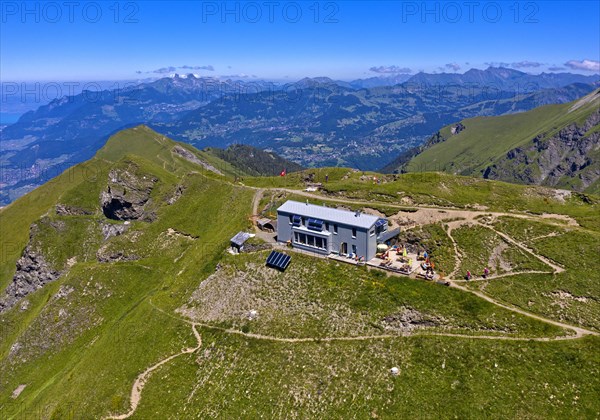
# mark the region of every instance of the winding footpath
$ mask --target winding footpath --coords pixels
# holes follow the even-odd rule
[[[128,418],[133,415],[137,408],[141,399],[141,396],[143,389],[152,373],[161,366],[169,362],[175,358],[185,354],[190,354],[196,352],[202,345],[201,337],[196,327],[196,324],[192,323],[192,330],[197,341],[197,347],[183,349],[179,352],[164,359],[150,367],[139,375],[133,385],[130,398],[130,408],[127,413],[119,415],[111,415],[103,418],[106,419],[112,419],[119,420]]]
[[[190,325],[197,342],[197,346],[183,349],[178,353],[165,358],[148,368],[137,377],[132,387],[130,399],[130,408],[128,412],[120,415],[110,415],[103,419],[126,419],[133,415],[137,409],[141,399],[143,389],[151,375],[155,370],[181,355],[194,353],[202,347],[202,339],[196,327],[209,329],[253,339],[273,342],[294,343],[327,342],[345,342],[410,337],[437,336],[480,340],[529,341],[546,342],[572,340],[591,335],[600,336],[598,332],[553,320],[498,301],[480,291],[470,289],[460,284],[466,281],[455,278],[462,262],[459,247],[452,235],[452,230],[465,224],[475,224],[489,228],[509,243],[532,255],[550,267],[553,271],[532,271],[502,274],[489,277],[485,280],[529,273],[550,274],[566,271],[563,267],[536,253],[528,247],[507,235],[474,219],[480,215],[505,216],[533,219],[530,215],[464,210],[449,211],[467,217],[463,220],[445,222],[448,227],[447,234],[453,245],[455,257],[455,269],[450,273],[448,281],[451,287],[473,294],[496,306],[533,319],[571,331],[573,334],[553,337],[518,337],[502,335],[471,335],[454,333],[413,331],[403,334],[392,334],[328,337],[309,337],[293,338],[279,337],[240,331],[198,322],[174,315],[155,305],[150,298],[149,303],[156,310],[171,318]],[[270,190],[280,191],[347,204],[376,205],[379,203],[326,197],[302,191],[280,188],[271,188]],[[247,187],[256,190],[252,203],[252,219],[256,218],[260,201],[265,192],[264,188]],[[564,220],[570,225],[577,225],[573,219],[560,215],[546,215],[546,217]],[[408,207],[387,203],[380,204],[401,209]],[[437,208],[427,208],[419,206],[414,208],[426,210],[441,210]],[[443,210],[448,215],[448,209]]]
[[[598,336],[600,333],[583,328],[560,322],[534,314],[513,306],[502,303],[479,291],[469,289],[456,283],[457,282],[450,280],[450,286],[475,295],[499,307],[543,322],[549,324],[560,327],[564,329],[573,331],[576,334],[569,336],[565,336],[550,338],[542,338],[536,341],[554,341],[580,338],[584,336],[591,335]]]

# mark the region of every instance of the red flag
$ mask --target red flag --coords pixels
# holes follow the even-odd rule
[[[280,172],[280,176],[285,176],[286,174],[286,169],[284,169]]]

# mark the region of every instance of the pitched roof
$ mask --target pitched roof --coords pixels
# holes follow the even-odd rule
[[[277,223],[267,218],[262,218],[257,220],[257,224],[260,226],[263,226],[267,224],[270,224]]]
[[[400,234],[400,228],[396,228],[396,229],[386,231],[381,233],[378,237],[378,242],[382,243],[387,241],[391,239]]]
[[[357,213],[350,211],[315,205],[289,200],[277,209],[277,211],[307,217],[319,219],[326,221],[331,222],[368,229],[376,223],[379,217],[363,213]]]

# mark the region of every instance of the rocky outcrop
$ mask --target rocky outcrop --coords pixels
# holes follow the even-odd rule
[[[592,129],[600,124],[600,112],[595,112],[590,115],[583,125],[571,124],[552,136],[540,135],[534,138],[528,145],[510,150],[505,157],[486,168],[483,173],[483,178],[512,182],[542,185],[553,187],[567,187],[581,192],[600,178],[600,132],[586,134]]]
[[[34,292],[60,277],[61,272],[56,270],[47,262],[42,254],[32,246],[32,239],[37,229],[37,225],[33,224],[30,230],[30,240],[21,257],[16,264],[16,271],[11,282],[5,290],[5,295],[0,298],[0,313],[8,310],[26,296]]]
[[[178,199],[182,196],[185,189],[182,185],[178,185],[172,195],[167,200],[167,204],[170,205],[174,204]]]
[[[71,206],[61,204],[57,204],[55,207],[57,216],[58,215],[68,216],[85,215],[89,215],[93,214],[93,212],[89,210],[82,208]]]
[[[454,135],[458,134],[463,131],[466,127],[461,123],[459,121],[459,123],[455,125],[450,128],[451,134]]]
[[[103,248],[101,248],[97,253],[97,259],[99,262],[106,263],[114,262],[133,261],[140,260],[138,259],[142,258],[135,254],[128,255],[121,251],[114,251],[110,252]]]
[[[392,330],[404,333],[409,333],[416,328],[431,327],[439,326],[444,323],[441,318],[425,315],[418,311],[412,308],[401,308],[401,311],[384,317],[381,321],[385,330]]]
[[[105,241],[112,237],[121,235],[128,229],[129,225],[125,224],[117,224],[105,223],[101,223],[101,227],[103,238]]]
[[[172,150],[175,154],[184,159],[190,162],[201,166],[205,169],[219,175],[224,175],[221,171],[208,163],[200,159],[194,154],[188,150],[183,147],[175,145]]]
[[[151,200],[150,196],[154,185],[159,180],[155,177],[146,175],[137,175],[135,165],[130,165],[129,169],[119,170],[114,169],[109,172],[109,182],[106,190],[101,193],[100,198],[100,202],[103,213],[108,218],[114,220],[137,220],[152,221],[156,218],[153,212],[145,210]]]

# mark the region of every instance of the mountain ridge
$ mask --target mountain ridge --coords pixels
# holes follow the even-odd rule
[[[549,105],[519,114],[495,117],[482,117],[464,120],[443,128],[422,147],[400,156],[384,169],[388,172],[393,171],[438,170],[512,182],[552,186],[597,193],[600,176],[600,131],[600,88],[584,97],[570,103],[559,105]]]
[[[527,110],[541,104],[570,101],[592,89],[593,85],[577,84],[529,93],[499,90],[495,87],[454,85],[434,86],[410,83],[356,90],[347,85],[341,87],[329,78],[306,79],[302,83],[277,86],[260,82],[224,81],[213,78],[197,78],[192,76],[164,78],[155,81],[112,91],[86,92],[75,96],[58,99],[22,116],[17,123],[1,128],[2,146],[0,153],[2,172],[0,203],[5,204],[49,179],[69,166],[90,158],[110,136],[123,129],[145,123],[167,135],[190,142],[201,149],[210,146],[224,147],[236,143],[272,150],[284,158],[304,166],[351,166],[367,170],[378,168],[392,154],[417,146],[442,126],[457,120],[476,115],[494,115]],[[270,121],[255,115],[258,109],[268,113]],[[225,103],[239,112],[235,115],[222,107]],[[275,105],[287,111],[276,113],[271,109]],[[212,122],[229,114],[229,121]]]

